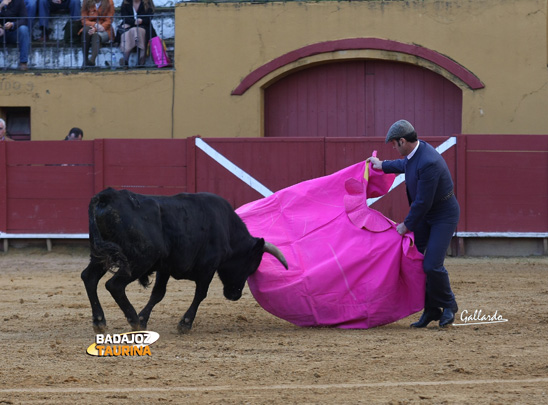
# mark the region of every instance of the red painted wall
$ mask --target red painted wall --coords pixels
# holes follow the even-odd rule
[[[194,145],[194,138],[178,140],[102,140],[75,142],[54,141],[32,142],[0,142],[0,233],[87,233],[87,206],[93,194],[107,187],[126,188],[138,193],[168,195],[184,192],[209,191],[224,196],[236,207],[262,196],[231,174]],[[459,135],[457,145],[443,154],[452,172],[462,213],[458,232],[548,232],[548,135]],[[273,191],[313,178],[329,174],[368,157],[372,150],[377,150],[381,159],[397,159],[397,153],[380,138],[226,138],[205,140],[208,144]],[[408,209],[403,183],[395,190],[372,206],[398,222],[404,218]],[[438,137],[423,137],[436,147],[446,139]]]

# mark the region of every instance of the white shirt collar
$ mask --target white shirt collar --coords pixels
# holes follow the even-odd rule
[[[420,145],[420,142],[417,142],[417,144],[415,148],[413,150],[407,157],[408,160],[410,160],[414,155],[418,149]]]

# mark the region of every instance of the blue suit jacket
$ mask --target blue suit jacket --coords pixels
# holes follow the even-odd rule
[[[453,189],[453,183],[449,169],[444,159],[433,147],[424,141],[420,141],[419,148],[410,160],[406,158],[392,161],[383,161],[382,168],[385,173],[405,173],[406,190],[410,206],[410,211],[403,223],[412,232],[422,220],[438,217],[448,219],[455,215],[458,222],[458,207],[456,213],[446,211],[454,211],[455,204],[444,204],[443,198],[447,196]]]

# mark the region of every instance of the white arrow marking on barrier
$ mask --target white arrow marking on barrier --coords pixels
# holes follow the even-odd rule
[[[200,138],[195,138],[195,145],[222,166],[256,191],[265,197],[268,197],[274,193],[250,175],[237,166],[213,148]]]

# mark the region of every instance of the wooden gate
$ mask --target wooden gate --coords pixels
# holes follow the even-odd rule
[[[402,118],[412,122],[420,136],[449,136],[461,132],[462,92],[458,87],[443,77],[427,69],[408,64],[375,60],[361,60],[324,64],[298,71],[281,79],[265,90],[265,137],[384,137],[391,124]]]

